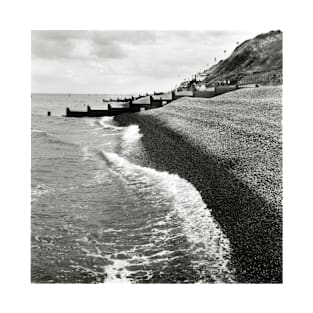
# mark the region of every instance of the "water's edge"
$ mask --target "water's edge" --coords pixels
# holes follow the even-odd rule
[[[237,282],[247,283],[282,283],[282,218],[281,213],[274,204],[266,202],[263,198],[257,195],[245,184],[231,173],[228,169],[226,160],[221,156],[210,155],[195,147],[172,128],[165,126],[163,122],[146,112],[145,113],[125,114],[118,116],[115,120],[122,126],[133,124],[138,124],[143,135],[142,142],[145,149],[157,170],[177,174],[191,183],[200,193],[203,200],[212,211],[212,214],[221,227],[226,237],[230,240],[232,264],[236,269],[235,278]]]
[[[76,120],[59,117],[44,118],[40,116],[34,116],[32,130],[32,283],[91,283],[114,282],[155,283],[235,283],[229,241],[207,208],[199,192],[191,183],[177,175],[162,171],[155,170],[141,148],[143,137],[137,125],[118,126],[109,118]]]

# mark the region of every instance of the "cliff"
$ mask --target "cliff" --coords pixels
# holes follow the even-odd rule
[[[267,33],[259,35],[252,39],[246,41],[240,44],[227,59],[221,61],[213,66],[208,70],[208,74],[205,80],[206,84],[212,84],[217,81],[224,79],[237,79],[247,75],[250,75],[256,72],[282,71],[283,60],[282,55],[282,32],[278,30],[279,31],[271,31]]]

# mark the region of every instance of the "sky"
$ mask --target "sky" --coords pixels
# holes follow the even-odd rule
[[[101,31],[33,30],[31,36],[31,93],[96,93],[119,94],[132,94],[159,91],[167,91],[173,89],[175,85],[204,69],[215,64],[214,59],[218,61],[229,56],[239,43],[254,37],[260,33],[255,31],[129,31]]]

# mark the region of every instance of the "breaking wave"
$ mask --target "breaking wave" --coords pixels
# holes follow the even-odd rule
[[[102,152],[102,157],[112,171],[119,176],[127,184],[130,189],[134,189],[138,192],[142,192],[148,189],[150,194],[159,194],[166,199],[170,199],[172,211],[168,213],[164,220],[158,220],[158,223],[167,223],[166,219],[173,213],[180,219],[183,233],[189,243],[189,247],[192,257],[193,269],[197,272],[198,282],[205,282],[209,281],[220,282],[233,282],[233,276],[230,267],[230,248],[229,241],[225,236],[212,216],[210,211],[203,201],[200,194],[192,184],[176,175],[165,172],[159,172],[153,169],[139,166],[131,163],[125,159],[114,153]],[[112,273],[112,265],[110,270]]]
[[[131,153],[138,144],[143,135],[139,132],[139,126],[137,125],[131,125],[125,128],[124,129],[124,130],[122,138],[122,153],[125,155],[127,155]]]
[[[113,117],[101,117],[103,118],[99,118],[95,123],[103,129],[107,131],[119,131],[125,128],[115,125],[114,126],[114,122]]]

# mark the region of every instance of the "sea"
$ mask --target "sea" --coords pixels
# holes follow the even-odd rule
[[[96,108],[105,108],[107,104],[101,99],[108,99],[113,95],[46,94],[32,94],[31,105],[31,283],[230,283],[234,282],[234,273],[231,267],[231,256],[230,244],[212,215],[210,209],[203,201],[200,194],[192,184],[174,173],[162,172],[145,165],[150,163],[142,141],[143,135],[137,125],[121,127],[111,117],[93,118],[68,118],[64,116],[67,107],[79,110],[86,110],[86,105]],[[47,116],[47,111],[51,111],[51,116]]]

